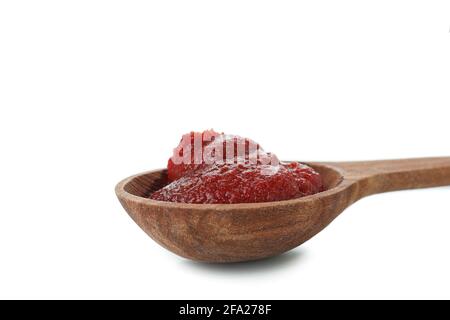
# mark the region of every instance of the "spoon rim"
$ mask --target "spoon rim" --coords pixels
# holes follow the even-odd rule
[[[125,190],[126,185],[133,180],[141,176],[153,173],[165,171],[165,168],[151,170],[139,173],[125,178],[116,185],[115,190],[117,196],[126,198],[134,202],[149,206],[182,209],[209,210],[229,210],[272,207],[289,206],[301,203],[308,202],[336,194],[346,189],[348,185],[345,181],[347,180],[340,168],[325,163],[313,162],[300,162],[313,166],[322,166],[335,171],[340,174],[340,179],[334,187],[318,193],[298,198],[278,201],[247,203],[219,204],[197,204],[176,202],[162,201],[152,199],[135,195]]]

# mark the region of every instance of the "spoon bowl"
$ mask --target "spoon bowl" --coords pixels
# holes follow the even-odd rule
[[[156,170],[143,173],[125,179],[116,186],[116,193],[123,207],[134,221],[154,240],[167,249],[183,257],[197,261],[223,263],[256,260],[280,254],[296,247],[308,240],[323,229],[351,204],[368,195],[389,191],[450,185],[450,158],[418,159],[332,163],[307,163],[322,175],[326,191],[298,199],[274,202],[235,204],[188,204],[158,201],[147,198],[149,195],[167,184],[167,170]]]

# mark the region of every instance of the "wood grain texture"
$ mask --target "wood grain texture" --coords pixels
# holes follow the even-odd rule
[[[155,201],[146,197],[167,183],[166,170],[155,170],[130,177],[120,182],[116,187],[116,193],[122,205],[134,221],[153,239],[167,249],[183,257],[204,262],[233,262],[255,260],[277,255],[294,248],[306,241],[323,229],[350,205],[362,198],[373,194],[404,189],[424,188],[450,185],[450,157],[440,158],[334,163],[307,163],[322,174],[327,191],[303,198],[284,201],[249,204],[185,204]]]

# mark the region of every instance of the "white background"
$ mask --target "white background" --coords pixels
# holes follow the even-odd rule
[[[250,298],[450,298],[450,188],[391,193],[367,198],[350,208],[321,233],[302,246],[278,258],[258,262],[229,265],[205,265],[184,260],[159,247],[132,222],[115,197],[114,186],[122,178],[141,171],[162,167],[183,133],[210,128],[251,137],[284,159],[313,160],[352,160],[450,155],[450,2],[444,1],[94,1],[0,1],[0,298]]]

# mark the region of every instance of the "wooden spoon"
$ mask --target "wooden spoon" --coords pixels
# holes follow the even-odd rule
[[[233,262],[254,260],[277,255],[294,248],[306,241],[323,229],[345,209],[359,199],[373,194],[404,189],[426,188],[450,185],[450,157],[439,158],[333,163],[307,163],[322,175],[327,191],[307,197],[285,201],[249,204],[186,204],[156,201],[146,198],[152,193],[166,184],[166,170],[157,170],[135,175],[124,180],[116,186],[116,193],[121,203],[130,216],[148,235],[165,248],[181,256],[194,260],[208,262]]]

